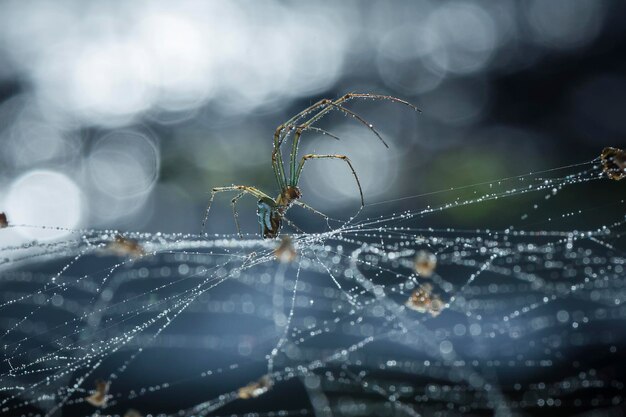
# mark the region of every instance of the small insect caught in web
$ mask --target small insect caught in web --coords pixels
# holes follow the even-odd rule
[[[95,381],[96,388],[94,393],[88,397],[85,398],[85,400],[95,407],[105,407],[109,397],[108,393],[110,385],[110,382],[99,379]]]
[[[141,257],[145,255],[145,251],[143,247],[137,240],[125,237],[119,234],[118,233],[115,237],[114,241],[108,243],[105,248],[105,252],[118,256],[126,256],[132,259],[136,259]]]
[[[297,252],[294,245],[293,241],[290,237],[285,235],[281,240],[274,252],[277,259],[282,263],[290,263],[294,261],[297,256]]]
[[[610,179],[618,181],[626,177],[626,152],[622,149],[610,147],[605,147],[600,155],[600,159],[603,167],[603,171]]]
[[[422,313],[429,313],[433,317],[439,316],[444,307],[444,303],[438,295],[432,293],[433,288],[431,284],[427,283],[415,289],[405,304],[409,309]]]
[[[269,375],[265,375],[257,381],[251,383],[243,387],[239,388],[238,393],[238,397],[241,399],[247,399],[256,398],[264,394],[270,390],[273,386],[273,382]]]
[[[414,269],[417,274],[421,276],[426,278],[431,277],[437,265],[437,259],[436,255],[426,250],[421,250],[416,253],[414,260]]]
[[[6,214],[4,212],[0,212],[0,228],[4,228],[8,227],[9,224],[8,221]]]

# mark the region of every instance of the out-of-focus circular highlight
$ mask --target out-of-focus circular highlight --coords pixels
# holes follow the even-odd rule
[[[149,192],[157,180],[159,168],[159,151],[153,140],[146,135],[140,132],[128,130],[111,132],[97,141],[87,160],[87,167],[95,186],[104,193],[115,198],[126,198],[141,195]]]
[[[43,229],[39,228],[21,227],[15,229],[22,235],[29,238],[41,240],[51,240],[63,237],[70,233],[69,229],[75,229],[81,223],[83,212],[82,192],[72,179],[65,174],[49,170],[33,170],[19,177],[10,186],[5,202],[5,208],[10,215],[12,225],[26,225],[49,226],[50,228]]]

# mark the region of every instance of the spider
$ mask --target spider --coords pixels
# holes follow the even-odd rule
[[[240,192],[231,201],[236,228],[239,236],[241,235],[236,206],[238,200],[246,194],[251,195],[258,199],[257,210],[258,221],[262,238],[277,238],[281,229],[283,220],[293,227],[300,230],[285,217],[287,212],[293,205],[297,205],[323,217],[328,221],[329,217],[301,201],[302,194],[298,185],[305,163],[310,160],[319,159],[336,159],[346,163],[354,176],[359,191],[362,209],[364,205],[364,199],[360,181],[350,160],[346,155],[334,154],[305,154],[298,163],[298,150],[301,136],[304,131],[315,131],[329,136],[335,139],[339,138],[322,129],[312,126],[324,116],[333,110],[337,110],[353,118],[370,129],[385,146],[389,147],[374,127],[352,111],[343,106],[343,103],[356,98],[363,99],[386,100],[403,104],[419,112],[418,108],[406,101],[392,96],[366,93],[349,93],[335,100],[324,99],[317,102],[294,116],[286,122],[278,126],[274,134],[271,162],[274,173],[280,192],[275,199],[255,187],[240,185],[217,187],[212,189],[203,224],[203,229],[208,217],[211,205],[217,193],[233,191]],[[290,132],[294,132],[289,161],[289,175],[287,176],[280,146],[289,138]],[[303,120],[309,114],[316,113],[307,120]]]

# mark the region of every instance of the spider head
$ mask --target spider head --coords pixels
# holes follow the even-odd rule
[[[287,207],[291,205],[294,200],[301,198],[302,194],[297,186],[286,186],[282,191],[277,200],[277,205],[287,206]]]
[[[264,238],[274,238],[278,236],[282,223],[282,217],[275,202],[271,199],[267,198],[263,198],[258,201],[257,210],[258,221],[260,225],[261,231]]]

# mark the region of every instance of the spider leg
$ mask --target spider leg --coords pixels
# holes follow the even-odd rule
[[[302,132],[312,127],[312,125],[332,110],[336,109],[356,119],[367,127],[382,141],[385,146],[389,147],[372,125],[352,111],[345,108],[341,104],[354,98],[380,100],[385,100],[399,103],[410,107],[414,110],[419,112],[420,110],[409,102],[392,96],[387,95],[363,93],[348,93],[343,96],[335,100],[325,99],[319,101],[297,114],[277,128],[274,137],[274,144],[273,161],[276,157],[275,154],[280,154],[279,148],[292,129],[296,131],[292,147],[290,159],[291,181],[290,185],[296,185],[298,181],[295,181],[296,161],[300,137]],[[293,125],[304,117],[319,108],[321,108],[318,113],[297,127]],[[282,178],[286,179],[281,155],[281,162]]]
[[[324,99],[319,101],[300,112],[284,123],[278,126],[275,131],[272,158],[272,162],[279,187],[282,189],[286,186],[286,177],[280,147],[291,129],[294,127],[293,123],[302,117],[320,107],[326,105],[333,101],[328,99]]]
[[[331,227],[329,223],[330,217],[321,212],[317,210],[305,203],[299,200],[295,200],[297,201],[294,201],[294,204],[306,209],[324,218],[330,230]]]
[[[245,195],[245,192],[241,192],[235,197],[231,200],[231,201],[233,212],[234,219],[238,235],[241,239],[242,236],[238,219],[238,213],[236,209],[236,204],[239,199]]]
[[[282,155],[280,148],[282,144],[292,130],[296,130],[297,126],[290,124],[284,124],[279,126],[275,133],[273,150],[272,155],[272,162],[278,184],[281,189],[286,186],[286,177]],[[303,128],[301,131],[312,130],[340,141],[339,137],[323,129],[309,125]],[[328,103],[330,106],[332,103]]]
[[[288,127],[293,127],[295,122],[296,122],[303,117],[308,114],[320,107],[325,106],[333,101],[329,99],[322,99],[305,109],[295,115],[284,123],[278,126],[275,132],[274,136],[275,140],[280,140],[280,144],[288,131],[283,133],[284,129]]]
[[[332,110],[337,109],[354,118],[367,127],[378,137],[387,148],[389,147],[382,137],[374,127],[354,112],[345,108],[341,104],[353,98],[379,98],[381,99],[387,96],[349,93],[334,101],[329,100],[323,103],[325,107],[307,121],[297,127],[293,142],[290,159],[291,164],[290,168],[291,178],[291,185],[297,185],[296,161],[301,133],[322,118],[326,114]],[[324,100],[317,102],[321,104]],[[403,100],[396,99],[401,102]]]
[[[213,188],[211,192],[211,196],[207,207],[204,219],[202,223],[202,230],[204,230],[211,206],[215,196],[217,193],[231,191],[235,191],[239,190],[243,194],[249,194],[259,199],[263,198],[267,198],[271,199],[271,197],[254,187],[246,186],[240,186],[233,186],[219,187]]]
[[[341,139],[337,136],[323,129],[312,126],[310,126],[306,129],[316,131],[324,135],[330,136],[332,138],[338,140],[340,140]]]
[[[399,103],[407,106],[418,112],[422,112],[416,106],[404,100],[392,96],[366,93],[348,93],[334,101],[335,104],[340,104],[349,100],[356,98],[379,100],[385,100]],[[324,99],[319,101],[298,113],[286,122],[277,127],[275,134],[275,138],[280,140],[281,144],[284,138],[281,138],[282,131],[287,127],[292,126],[300,119],[320,107],[330,105],[334,100]]]
[[[281,170],[283,181],[286,177],[282,160],[282,156],[279,148],[291,130],[296,129],[297,138],[294,138],[294,145],[296,149],[295,154],[292,146],[291,161],[291,166],[290,166],[292,177],[295,170],[295,156],[297,153],[297,145],[301,133],[312,125],[316,121],[320,119],[332,109],[331,105],[334,101],[330,99],[323,99],[305,109],[294,116],[286,122],[278,126],[274,135],[274,147],[272,155],[272,160],[280,159],[280,167],[275,166]],[[307,126],[302,128],[294,126],[296,122],[308,114],[316,110],[321,107],[325,107],[315,115],[315,116],[305,123]],[[348,94],[338,99],[342,102],[348,99]],[[287,184],[279,184],[282,189]]]
[[[384,140],[381,136],[376,129],[374,129],[373,125],[369,123],[357,114],[350,110],[342,106],[333,103],[332,105],[337,108],[337,109],[354,118],[371,130],[385,146],[385,147],[389,148],[388,144]]]
[[[273,150],[272,155],[272,164],[279,188],[283,189],[286,185],[286,178],[282,156],[282,153],[280,147],[291,130],[293,130],[297,127],[294,125],[288,125],[284,124],[279,126],[275,133]],[[340,141],[340,138],[333,134],[323,129],[312,126],[308,126],[303,130],[312,130]],[[287,129],[284,134],[280,135],[283,129]]]
[[[353,174],[357,183],[361,199],[361,207],[364,207],[364,199],[362,190],[360,182],[355,170],[350,160],[347,156],[335,154],[331,155],[326,155],[308,154],[303,156],[297,170],[296,175],[296,182],[299,181],[300,176],[303,168],[307,160],[312,159],[339,159],[344,161],[347,163]]]
[[[402,104],[407,106],[418,112],[421,112],[421,110],[412,104],[406,101],[392,96],[386,95],[375,94],[367,93],[350,93],[350,98],[359,98],[379,100],[385,100],[394,102]]]

